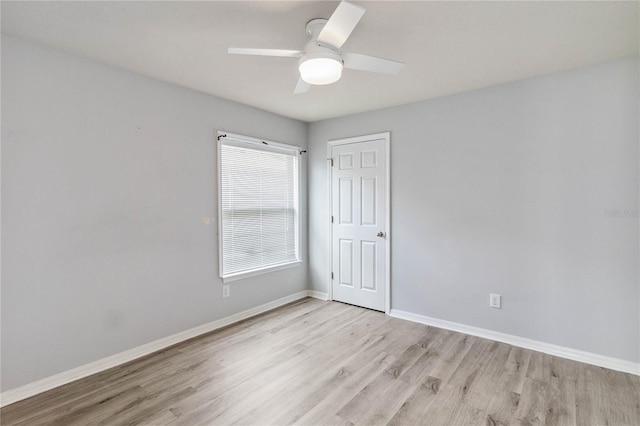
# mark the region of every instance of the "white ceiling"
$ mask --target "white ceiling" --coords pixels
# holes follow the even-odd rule
[[[2,32],[42,43],[130,71],[305,121],[313,121],[422,100],[633,55],[639,55],[640,2],[400,2],[391,1],[354,2],[366,8],[366,13],[342,49],[402,61],[406,67],[396,76],[345,70],[342,79],[334,85],[313,87],[307,94],[292,94],[298,76],[296,59],[227,55],[228,46],[291,49],[302,49],[306,41],[305,25],[311,18],[329,17],[339,2],[329,1],[229,2],[21,2],[1,1]]]

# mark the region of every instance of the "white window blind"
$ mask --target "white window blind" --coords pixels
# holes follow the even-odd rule
[[[241,276],[254,272],[292,263],[298,261],[298,150],[294,147],[288,147],[238,138],[221,137],[219,142],[220,194],[221,276],[224,278]]]

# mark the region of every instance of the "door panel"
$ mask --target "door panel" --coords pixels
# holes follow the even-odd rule
[[[376,167],[377,165],[377,151],[364,151],[366,152],[361,152],[361,167],[364,168],[369,168]]]
[[[338,276],[340,285],[345,285],[351,287],[353,286],[353,241],[351,240],[341,239],[339,247],[339,272]]]
[[[375,291],[377,290],[376,255],[376,247],[377,245],[375,241],[361,241],[361,267],[362,271],[361,276],[361,288],[366,290]]]
[[[387,139],[374,139],[332,146],[331,157],[336,160],[331,174],[332,202],[332,266],[333,276],[332,287],[333,299],[378,310],[385,310],[386,273],[385,269],[386,243],[386,223],[387,201],[386,197],[387,185]]]
[[[353,177],[347,177],[345,178],[340,178],[339,183],[339,224],[353,224]]]
[[[349,153],[344,153],[339,155],[339,169],[342,170],[349,170],[353,169],[353,153],[351,152],[347,152]]]
[[[361,224],[364,226],[376,226],[376,177],[363,177],[361,180]]]

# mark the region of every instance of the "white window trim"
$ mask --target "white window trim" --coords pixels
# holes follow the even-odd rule
[[[217,180],[218,194],[217,198],[218,206],[218,260],[219,276],[224,283],[236,281],[250,277],[267,273],[299,266],[302,262],[301,255],[300,208],[300,202],[301,196],[300,191],[301,169],[300,155],[302,148],[298,146],[286,144],[232,133],[223,131],[217,131]],[[293,152],[297,155],[296,168],[296,172],[295,191],[297,199],[297,208],[295,220],[296,238],[295,237],[297,259],[293,261],[240,272],[232,274],[223,275],[223,261],[222,220],[223,215],[222,208],[222,186],[221,163],[221,153],[222,139],[242,145],[252,146],[253,148],[260,147],[260,149],[267,151],[282,152]]]
[[[302,260],[295,260],[295,261],[284,263],[263,268],[245,271],[239,273],[233,274],[229,274],[223,277],[221,277],[224,283],[228,283],[250,277],[267,273],[291,268],[299,266],[302,262]]]

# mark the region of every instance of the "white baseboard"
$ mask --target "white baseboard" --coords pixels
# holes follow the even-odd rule
[[[181,342],[215,330],[232,324],[300,299],[311,296],[308,291],[304,290],[259,306],[172,335],[78,367],[25,385],[17,388],[8,390],[0,394],[0,407],[8,405],[46,391],[88,376],[134,360],[166,348]]]
[[[540,352],[572,360],[640,376],[640,363],[636,363],[629,361],[565,347],[508,334],[458,323],[425,316],[395,309],[392,309],[389,315],[393,317],[466,334],[501,342],[515,346]]]
[[[326,301],[328,300],[328,294],[323,292],[320,292],[312,290],[308,290],[307,292],[309,297],[310,297]]]

